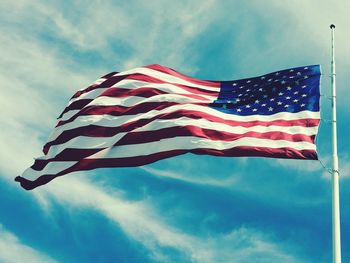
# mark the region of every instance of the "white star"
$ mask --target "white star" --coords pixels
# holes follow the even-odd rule
[[[307,97],[307,95],[306,94],[302,94],[302,97]]]
[[[267,82],[270,82],[274,79],[271,78],[267,80],[269,81]]]
[[[248,92],[251,90],[249,89],[245,90]]]
[[[290,106],[287,104],[283,107],[288,108]]]
[[[263,98],[267,98],[268,96],[269,95],[265,94],[264,93]]]
[[[283,80],[282,79],[281,84],[285,84],[287,82]]]
[[[302,88],[303,89],[307,87],[306,85],[303,85]]]
[[[237,112],[241,112],[241,109],[239,108],[238,107]]]
[[[250,83],[251,81],[252,80],[247,80],[246,83]]]
[[[279,101],[277,103],[278,105],[282,105],[283,103]]]
[[[292,69],[288,72],[294,72],[294,70]]]
[[[255,108],[251,111],[256,112],[258,110]]]
[[[280,96],[281,96],[285,93],[281,92],[277,94],[279,95]]]
[[[300,76],[301,74],[301,72],[297,72],[297,75]]]
[[[240,86],[239,89],[243,89],[244,87],[245,86]]]
[[[307,68],[309,67],[304,67],[305,70],[309,69]]]
[[[255,100],[255,103],[258,104],[259,104],[260,101],[259,100]]]
[[[237,96],[240,97],[244,95],[242,93]]]
[[[287,90],[291,90],[292,89],[289,85],[287,88]]]
[[[268,108],[269,111],[273,111],[273,108],[271,107]]]
[[[241,101],[238,97],[235,101],[236,101],[236,103],[240,102]]]
[[[248,104],[247,106],[246,104],[246,108],[249,108],[252,107]]]
[[[270,101],[274,101],[275,99],[276,98],[271,98]]]
[[[267,77],[263,76],[261,78],[262,80],[266,78]]]
[[[261,105],[264,107],[267,105],[265,103]]]
[[[302,104],[299,106],[304,107],[306,106],[306,104]]]
[[[259,91],[263,91],[263,88],[259,88]]]
[[[276,72],[275,75],[277,76],[281,73],[278,72]]]
[[[299,100],[298,99],[294,99],[293,102],[297,103]]]
[[[295,77],[293,76],[288,77],[291,79],[292,79]]]
[[[237,83],[233,83],[232,86],[237,86]]]
[[[288,100],[292,98],[289,96],[286,97],[287,101]]]
[[[296,95],[300,92],[297,91],[295,91],[294,94]]]
[[[305,74],[304,79],[307,79],[309,77],[306,75]]]
[[[259,85],[257,84],[252,85],[255,87],[256,87]]]

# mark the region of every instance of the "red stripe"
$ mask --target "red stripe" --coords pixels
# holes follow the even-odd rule
[[[59,121],[56,127],[60,126],[73,121],[79,116],[96,115],[109,115],[113,116],[132,115],[136,114],[143,113],[153,110],[161,110],[171,106],[178,105],[178,102],[144,102],[146,103],[141,103],[131,107],[117,106],[88,106],[67,120],[63,121]]]
[[[168,82],[151,76],[140,73],[136,73],[116,76],[113,75],[118,73],[117,72],[113,72],[102,77],[107,79],[100,84],[94,84],[86,88],[87,89],[77,91],[70,99],[77,98],[83,94],[98,88],[109,88],[115,85],[119,82],[124,79],[136,80],[150,83],[165,84],[171,84],[181,88],[188,91],[195,93],[200,93],[206,95],[210,95],[215,96],[219,92],[216,90],[208,90],[198,87],[189,86],[181,84]],[[220,88],[220,82],[202,81],[197,80],[198,81],[192,81],[190,82],[205,86]],[[189,79],[196,80],[191,78],[185,76],[178,73],[180,78],[187,80]]]
[[[117,72],[113,72],[106,75],[101,78],[106,78],[106,80],[100,84],[94,84],[83,90],[78,91],[73,95],[71,99],[75,99],[86,93],[96,89],[99,89],[108,88],[112,86],[124,79],[129,79],[143,81],[151,83],[167,84],[169,83],[154,77],[142,74],[137,73],[126,75],[118,76],[114,76]],[[196,84],[203,85],[210,87],[215,87],[220,88],[220,82],[203,81],[194,79],[181,74],[173,70],[168,69],[157,65],[151,65],[150,68],[153,66],[157,66],[154,69],[177,77]],[[197,87],[192,87],[184,85],[174,83],[174,85],[192,93],[199,95],[201,94],[203,95],[216,96],[218,93],[218,91],[212,91],[204,89]],[[70,105],[63,110],[59,117],[60,119],[64,114],[70,110],[83,108],[87,104],[77,102],[80,100],[71,103],[75,105]],[[102,96],[112,96],[107,94],[109,89],[106,90],[106,95],[99,95]],[[130,92],[129,96],[133,96]],[[114,91],[110,91],[112,94]],[[161,94],[166,94],[164,93],[158,93]],[[129,92],[132,90],[128,90]]]
[[[83,149],[78,149],[66,148],[56,156],[54,158],[46,159],[35,159],[35,160],[34,164],[30,167],[34,170],[39,171],[43,170],[48,163],[56,161],[78,161],[82,159],[90,156],[106,148]]]
[[[302,134],[291,134],[280,132],[267,132],[263,133],[255,132],[247,132],[242,134],[238,134],[210,129],[205,129],[191,125],[186,126],[172,127],[151,131],[129,132],[121,139],[114,144],[114,146],[129,145],[139,144],[152,142],[175,137],[179,137],[192,136],[200,138],[204,138],[215,141],[224,141],[228,142],[237,140],[244,137],[274,140],[283,140],[293,142],[299,142],[303,141],[305,142],[314,143],[315,136],[309,136]],[[103,149],[102,148],[96,149],[74,149],[66,148],[55,157],[48,160],[37,160],[32,167],[35,170],[42,170],[49,161],[77,161],[87,157]]]
[[[102,88],[107,88],[113,86],[113,85],[127,77],[128,76],[115,76],[113,75],[118,73],[117,72],[113,72],[111,73],[106,75],[106,80],[99,84],[94,84],[90,86],[85,89],[77,91],[73,96],[72,99],[75,98],[77,98],[82,95],[95,89]]]
[[[58,119],[62,118],[64,114],[72,110],[79,110],[83,108],[87,105],[93,100],[90,99],[82,99],[75,101],[65,108],[63,112],[59,115]]]
[[[130,107],[121,106],[115,105],[117,106],[96,106],[92,105],[86,107],[77,113],[67,120],[59,121],[56,127],[61,126],[70,122],[74,121],[77,117],[81,116],[94,115],[109,115],[113,116],[132,115],[143,113],[153,110],[159,110],[163,109],[180,104],[176,102],[169,102],[163,101],[165,102],[148,102],[140,103]],[[222,118],[213,116],[207,113],[201,112],[200,118],[209,118],[213,121],[218,121],[223,120]],[[180,105],[182,105],[200,105],[209,107],[210,103],[184,103]],[[319,121],[318,119],[310,119],[310,125],[306,127],[314,126],[318,125]],[[229,120],[225,120],[225,122],[233,122]],[[184,109],[185,113],[188,111]],[[199,114],[194,113],[195,116]],[[212,116],[212,118],[208,117],[206,116]]]
[[[148,87],[143,88],[139,88],[132,90],[128,89],[116,88],[112,88],[101,92],[96,98],[103,96],[119,98],[134,96],[149,98],[153,96],[165,94],[170,94],[166,92],[156,88]],[[79,110],[83,108],[92,101],[95,99],[80,99],[82,100],[77,100],[73,102],[68,106],[64,110],[58,118],[62,118],[63,115],[71,110]],[[210,96],[214,96],[218,95],[218,92],[198,92],[193,94],[185,93],[172,93],[174,94],[201,100],[208,101],[208,98],[200,96],[203,95]],[[188,88],[184,88],[184,90],[189,90]]]
[[[108,74],[107,74],[100,78],[105,78],[106,80],[99,84],[95,84],[95,83],[82,90],[77,91],[71,98],[70,101],[73,99],[75,99],[86,93],[96,89],[101,89],[112,86],[113,85],[121,80],[125,78],[125,76],[115,76],[113,75],[119,73],[117,72],[112,72]],[[61,114],[60,114],[58,118],[61,118],[64,113],[68,111],[67,106]]]
[[[165,139],[177,137],[194,136],[194,137],[203,138],[215,141],[219,141],[228,142],[237,140],[243,138],[248,137],[253,138],[275,140],[283,140],[293,142],[299,142],[303,141],[305,142],[314,143],[314,136],[309,136],[302,134],[291,134],[280,132],[266,132],[262,133],[258,132],[247,132],[242,134],[238,134],[210,129],[204,129],[196,126],[190,125],[184,126],[170,127],[152,131],[129,132],[121,139],[115,144],[115,146],[139,144],[153,142]]]
[[[27,179],[19,176],[14,179],[20,183],[23,188],[27,190],[31,190],[39,186],[47,183],[55,178],[75,171],[90,170],[102,167],[108,168],[109,167],[131,167],[144,165],[158,161],[163,159],[180,155],[187,153],[201,154],[209,155],[231,157],[250,156],[259,157],[279,158],[306,159],[317,160],[317,153],[312,150],[303,150],[299,151],[291,148],[283,148],[273,149],[265,147],[237,147],[221,151],[210,149],[180,150],[175,150],[157,153],[145,156],[139,156],[123,158],[99,159],[83,159],[71,167],[56,174],[49,174],[43,175],[33,181]]]
[[[174,112],[160,114],[148,119],[141,119],[125,123],[116,127],[106,127],[95,125],[88,125],[64,131],[53,141],[46,143],[43,149],[44,153],[46,154],[51,146],[66,142],[73,138],[80,136],[99,137],[110,137],[122,132],[128,132],[134,130],[135,128],[142,127],[157,119],[161,120],[162,119],[169,120],[184,117],[195,119],[205,119],[216,123],[220,123],[235,127],[242,127],[265,126],[263,127],[275,126],[290,127],[288,126],[311,127],[316,127],[319,123],[319,119],[311,119],[289,120],[259,121],[243,122],[224,119],[198,111],[183,110],[179,110]]]

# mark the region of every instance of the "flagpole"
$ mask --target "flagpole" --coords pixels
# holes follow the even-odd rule
[[[334,35],[335,25],[331,24],[330,26],[331,30],[332,42],[332,50],[331,73],[332,99],[332,164],[332,226],[332,233],[333,255],[333,263],[341,263],[341,250],[340,227],[340,218],[339,195],[339,169],[338,165],[337,144],[337,139],[336,116],[336,84],[335,75],[336,77],[335,68],[334,40]]]

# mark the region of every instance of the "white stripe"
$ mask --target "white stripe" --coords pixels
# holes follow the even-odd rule
[[[107,97],[103,96],[97,98],[88,104],[86,107],[91,106],[120,106],[129,107],[134,106],[140,103],[157,102],[166,102],[189,103],[195,103],[208,102],[207,100],[199,99],[192,98],[183,96],[178,94],[159,94],[161,95],[156,95],[149,98],[147,98],[136,96],[131,96],[120,98]]]
[[[160,95],[155,95],[149,98],[147,98],[136,96],[131,96],[119,98],[110,97],[102,96],[95,99],[88,104],[84,108],[95,106],[116,106],[131,107],[141,103],[158,102],[175,102],[180,104],[183,103],[207,103],[211,101],[204,98],[202,99],[197,99],[188,97],[178,94],[162,94]],[[73,110],[65,113],[59,120],[62,121],[68,120],[77,113],[82,110]]]
[[[194,105],[174,105],[161,110],[152,110],[148,112],[131,115],[116,116],[106,115],[95,115],[79,116],[72,122],[67,123],[56,128],[53,132],[48,141],[54,141],[63,131],[89,125],[96,125],[106,127],[116,127],[126,123],[142,119],[152,118],[161,114],[174,112],[178,110],[191,110],[198,111],[227,120],[237,121],[241,122],[260,121],[289,120],[308,119],[306,118],[315,119],[320,119],[320,113],[318,112],[304,111],[297,113],[282,112],[271,115],[260,115],[242,116],[224,113],[206,106]]]
[[[61,144],[51,146],[48,154],[40,159],[49,159],[54,157],[62,151],[67,148],[91,149],[111,147],[127,134],[132,132],[153,131],[159,130],[165,128],[178,127],[190,125],[204,129],[208,129],[235,134],[243,134],[249,132],[267,133],[268,132],[279,132],[293,135],[296,134],[303,134],[309,136],[316,135],[318,127],[306,127],[308,128],[297,126],[286,127],[280,126],[271,126],[267,127],[263,126],[243,127],[239,126],[235,127],[220,123],[216,123],[203,119],[194,120],[186,117],[168,120],[156,120],[130,132],[119,133],[111,137],[95,137],[81,136],[71,139],[71,140]]]
[[[183,88],[176,85],[175,84],[177,83],[166,83],[168,82],[162,83],[156,83],[143,81],[139,80],[129,79],[124,79],[111,86],[112,88],[135,89],[142,87],[148,87],[160,89],[166,88],[168,88],[163,90],[167,91],[169,90],[169,93],[173,93],[175,91],[179,93],[184,93],[184,91],[188,91],[187,90]],[[208,88],[204,89],[202,85],[200,86],[192,86],[189,88],[198,88],[204,90],[202,91],[198,91],[198,93],[204,92],[207,91],[213,92],[212,88],[208,89]],[[217,88],[219,89],[213,91],[219,92],[221,88]],[[195,92],[188,92],[191,94],[198,94]]]
[[[105,149],[85,159],[116,158],[122,158],[147,156],[151,154],[164,152],[172,150],[190,150],[203,148],[207,149],[224,150],[242,146],[253,147],[265,147],[273,149],[276,149],[284,147],[292,148],[296,150],[316,150],[316,145],[306,142],[292,142],[281,140],[276,141],[272,140],[253,138],[242,138],[231,142],[221,141],[213,141],[208,139],[190,136],[187,137],[179,137],[163,139],[158,141],[141,144],[119,146]],[[52,162],[45,166],[45,168],[41,171],[36,171],[30,168],[28,168],[21,176],[30,180],[34,180],[44,174],[56,174],[72,166],[78,162],[73,162]]]
[[[89,87],[95,85],[99,85],[105,81],[106,80],[108,79],[105,78],[100,78],[98,79],[89,85]],[[87,89],[86,87],[84,88],[82,88],[77,91],[83,91]]]
[[[231,126],[226,124],[209,121],[205,119],[194,119],[186,117],[181,117],[181,118],[165,120],[156,120],[132,131],[132,132],[151,131],[167,128],[175,127],[192,125],[204,129],[209,129],[222,132],[227,132],[235,134],[243,134],[249,132],[267,133],[268,132],[278,132],[285,133],[293,135],[298,134],[303,134],[308,136],[315,135],[317,132],[318,127],[287,126],[262,126],[258,125],[250,127],[235,126]]]
[[[203,95],[199,93],[190,92],[187,90],[177,86],[170,83],[161,83],[163,84],[147,82],[136,80],[128,79],[124,79],[111,86],[112,87],[100,88],[94,89],[85,93],[82,94],[78,97],[74,98],[69,101],[68,105],[72,104],[72,103],[81,99],[94,99],[104,92],[106,90],[112,88],[121,88],[129,90],[146,87],[144,88],[150,88],[163,91],[169,93],[178,93],[198,95],[198,96],[207,97],[208,99],[212,99],[217,97],[218,96]]]
[[[293,142],[281,140],[273,140],[254,138],[241,138],[231,142],[223,141],[215,141],[208,139],[189,136],[187,137],[177,137],[164,139],[157,141],[148,143],[131,145],[126,145],[109,148],[101,151],[85,159],[114,158],[125,158],[137,156],[146,156],[151,154],[173,150],[190,150],[203,148],[208,149],[223,150],[241,146],[254,147],[267,147],[273,149],[283,148],[285,147],[292,148],[296,150],[316,150],[316,146],[314,144],[306,142]]]
[[[26,169],[21,176],[29,180],[33,180],[32,181],[44,174],[56,174],[72,166],[78,162],[74,161],[61,161],[59,162],[52,162],[48,163],[42,171],[38,171],[34,170],[31,168]]]
[[[94,99],[104,92],[104,91],[108,89],[109,88],[97,88],[82,94],[78,97],[74,98],[70,100],[67,106],[71,105],[73,102],[78,101],[84,99]]]
[[[193,94],[193,93],[173,85],[169,84],[152,84],[152,87],[149,85],[135,87],[137,88],[146,87],[167,92],[168,94],[163,94],[168,96],[173,95],[177,95],[181,96],[181,94],[187,94],[196,95],[202,98],[203,98],[202,102],[210,102],[214,100],[217,96],[204,95],[200,94]],[[82,99],[96,99],[96,97],[103,93],[106,89],[99,89],[97,90],[92,90],[90,95],[89,91],[84,97],[84,94],[74,100],[71,100],[68,106],[73,102]],[[68,120],[73,116],[79,112],[81,110],[70,110],[63,114],[61,118],[58,119],[62,121]],[[91,104],[89,104],[82,108],[82,109],[88,106],[91,106],[95,104],[91,100]],[[112,97],[107,97],[104,96],[97,99],[104,98],[110,98]],[[122,87],[117,86],[113,88],[120,88]],[[140,83],[138,84],[143,84],[147,82],[142,82],[144,83]],[[118,103],[117,101],[114,103]],[[99,105],[101,104],[97,104],[95,105]],[[130,89],[130,84],[129,87]]]
[[[81,111],[81,109],[79,110],[73,110],[67,111],[67,112],[63,114],[61,118],[58,118],[58,121],[64,121],[68,120],[75,115]]]
[[[197,99],[188,97],[178,94],[162,94],[160,95],[155,95],[149,98],[147,98],[136,96],[130,96],[126,97],[118,98],[103,96],[97,98],[93,100],[83,108],[94,106],[116,106],[131,107],[141,103],[156,102],[175,102],[180,104],[183,103],[207,103],[211,100],[203,99]],[[59,120],[62,121],[68,120],[77,113],[82,110],[73,110],[65,113]]]
[[[142,68],[137,68],[126,71],[121,72],[117,74],[118,76],[127,75],[138,73],[154,77],[165,82],[173,83],[176,84],[180,84],[189,86],[202,88],[204,89],[214,91],[212,90],[219,91],[221,87],[214,87],[203,85],[198,84],[196,83],[190,82],[181,78],[165,73],[157,71],[152,69],[146,68],[140,67]]]

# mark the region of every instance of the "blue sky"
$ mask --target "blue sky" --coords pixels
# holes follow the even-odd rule
[[[327,98],[330,93],[330,23],[336,24],[337,87],[338,91],[338,133],[341,176],[340,185],[343,263],[350,261],[350,176],[349,135],[347,77],[350,73],[349,32],[349,1],[279,1],[275,0],[259,1],[70,1],[19,0],[15,1],[2,0],[0,4],[0,82],[1,92],[0,211],[0,262],[62,262],[66,263],[85,262],[281,262],[291,263],[331,262],[331,183],[329,175],[317,161],[302,161],[256,158],[223,158],[208,156],[184,155],[137,168],[105,169],[69,174],[33,191],[24,191],[12,179],[33,163],[33,158],[41,155],[41,149],[55,124],[56,118],[75,91],[86,86],[106,73],[154,63],[170,67],[187,75],[203,79],[226,80],[251,77],[290,67],[318,64],[322,67],[322,122],[318,139],[318,149],[321,160],[329,167],[331,158],[330,131],[330,104]]]

